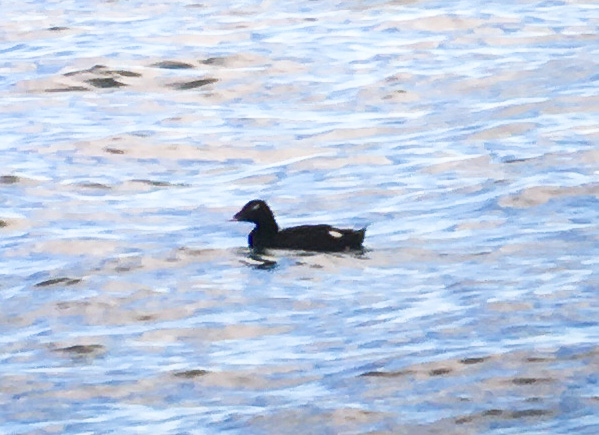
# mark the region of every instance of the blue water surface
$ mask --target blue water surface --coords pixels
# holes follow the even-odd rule
[[[330,1],[138,2],[32,1],[0,4],[0,152],[0,386],[0,432],[7,433],[441,433],[597,433],[599,428],[596,366],[599,361],[598,289],[598,132],[599,8],[586,2],[456,2]],[[267,199],[282,227],[322,222],[355,229],[367,226],[365,251],[334,254],[282,251],[256,257],[245,247],[251,224],[228,221],[248,200]]]

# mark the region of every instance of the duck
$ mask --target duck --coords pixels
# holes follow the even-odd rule
[[[363,249],[362,245],[365,235],[366,227],[358,230],[337,228],[326,224],[298,226],[280,229],[270,208],[264,200],[254,199],[245,204],[241,210],[232,217],[234,221],[254,222],[255,226],[248,236],[248,244],[250,248],[259,250],[266,249],[282,249],[327,252],[338,252]]]

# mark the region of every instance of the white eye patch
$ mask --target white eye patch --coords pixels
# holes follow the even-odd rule
[[[254,204],[256,205],[252,206],[250,210],[252,211],[256,210],[260,208],[260,204]]]
[[[340,238],[342,237],[342,233],[338,232],[339,231],[330,230],[329,233],[329,235],[335,238]]]

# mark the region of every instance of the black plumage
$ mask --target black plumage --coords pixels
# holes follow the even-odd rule
[[[248,243],[251,248],[261,249],[268,248],[305,250],[310,251],[333,252],[362,249],[362,245],[365,235],[365,227],[359,230],[341,229],[324,224],[318,225],[305,225],[281,229],[278,226],[271,210],[264,200],[251,200],[232,219],[239,221],[246,221],[254,223],[255,227],[248,236]]]

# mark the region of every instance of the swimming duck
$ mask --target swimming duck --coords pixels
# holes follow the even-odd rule
[[[257,226],[249,233],[248,240],[249,247],[259,249],[267,248],[305,250],[309,251],[334,252],[362,249],[362,245],[365,235],[366,227],[359,230],[341,229],[324,224],[318,225],[305,225],[281,229],[277,225],[273,213],[264,200],[251,200],[233,218],[233,220],[252,222]]]

